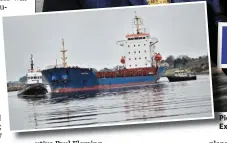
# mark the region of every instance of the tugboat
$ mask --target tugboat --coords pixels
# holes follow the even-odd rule
[[[31,69],[30,67],[29,71],[26,76],[27,76],[27,82],[25,88],[24,88],[18,92],[18,96],[21,97],[34,96],[38,97],[36,96],[43,96],[48,92],[45,85],[42,82],[42,74],[40,70],[34,71],[33,65],[34,67],[33,60],[33,55],[31,55]]]
[[[195,73],[188,72],[185,70],[177,70],[176,69],[175,74],[174,76],[167,76],[168,80],[171,82],[185,81],[192,80],[196,80],[197,78],[195,74]]]

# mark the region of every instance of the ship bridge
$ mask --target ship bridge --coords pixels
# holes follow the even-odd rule
[[[137,34],[127,34],[126,37],[127,40],[132,40],[145,39],[149,38],[150,34],[149,36],[149,33],[141,33]]]

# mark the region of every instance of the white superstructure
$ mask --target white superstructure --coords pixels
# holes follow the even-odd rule
[[[27,73],[27,84],[33,84],[38,83],[42,83],[42,76],[41,72],[29,72],[31,73]]]
[[[123,47],[124,47],[125,53],[125,67],[128,69],[132,68],[151,67],[151,66],[156,64],[154,59],[155,53],[154,54],[155,45],[158,41],[155,37],[151,37],[143,28],[143,23],[140,17],[139,17],[135,15],[134,19],[133,20],[133,25],[135,25],[135,32],[126,35],[126,39],[121,41],[118,41],[117,44]]]

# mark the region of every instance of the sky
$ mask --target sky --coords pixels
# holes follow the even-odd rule
[[[120,64],[120,59],[124,54],[123,46],[122,48],[115,43],[120,40],[124,40],[126,34],[133,31],[132,26],[132,19],[135,15],[134,11],[143,19],[143,23],[146,30],[152,36],[156,37],[159,41],[156,45],[156,52],[158,52],[165,58],[170,55],[174,55],[176,57],[180,55],[187,55],[190,57],[197,57],[208,54],[207,34],[205,12],[205,6],[202,2],[195,4],[175,4],[159,6],[141,6],[88,10],[84,10],[65,12],[54,12],[22,16],[6,17],[3,18],[3,26],[6,64],[7,78],[8,81],[14,81],[25,75],[27,73],[30,66],[30,55],[33,54],[34,58],[34,66],[37,68],[43,69],[50,65],[54,65],[57,58],[59,63],[61,62],[61,55],[60,51],[62,47],[61,42],[64,37],[65,48],[69,51],[66,54],[68,58],[67,61],[69,65],[90,67],[98,69],[101,69],[105,67],[110,68]]]

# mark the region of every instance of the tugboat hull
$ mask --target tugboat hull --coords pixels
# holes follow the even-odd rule
[[[185,81],[191,80],[195,80],[198,78],[196,76],[186,77],[179,77],[171,76],[167,76],[167,77],[170,82],[174,82]]]
[[[45,95],[47,92],[48,94],[48,92],[45,85],[40,83],[36,83],[38,84],[29,85],[25,88],[18,92],[18,96],[22,96],[27,95],[25,96],[34,95]]]

